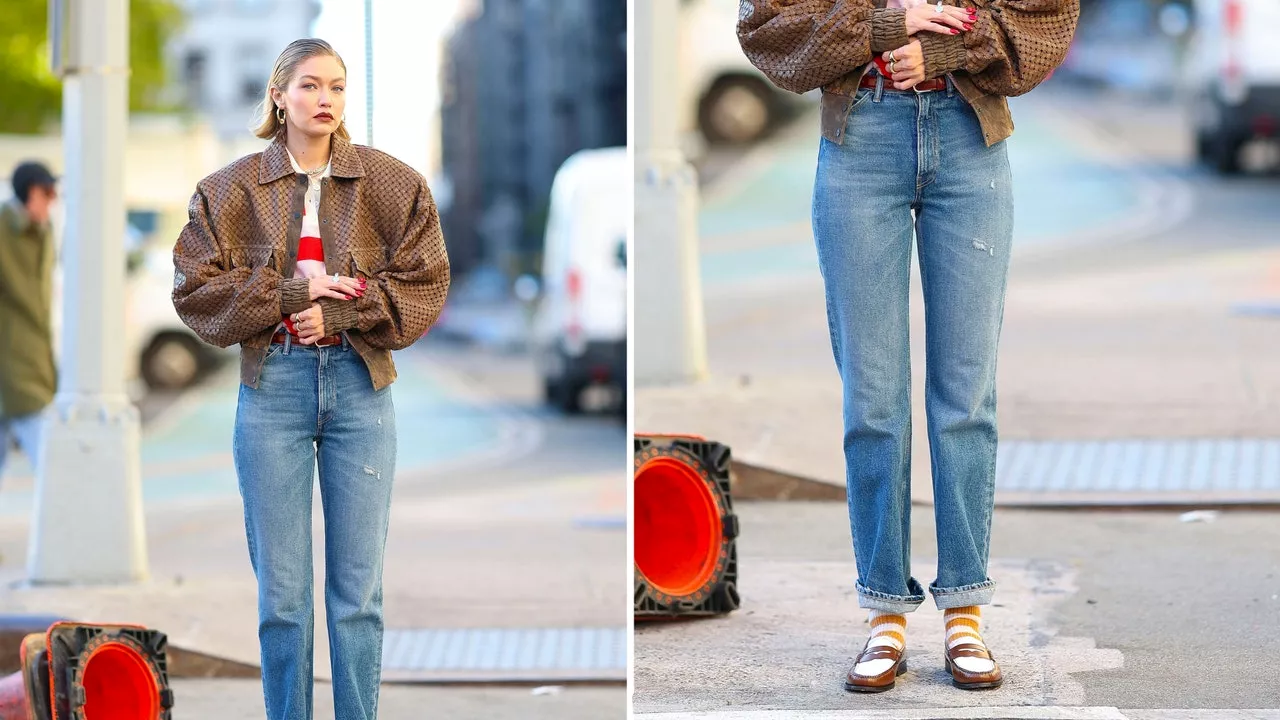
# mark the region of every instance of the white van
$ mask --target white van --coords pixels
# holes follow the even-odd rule
[[[583,410],[583,392],[594,386],[610,387],[624,394],[627,381],[627,266],[632,172],[625,147],[578,151],[558,168],[551,190],[542,272],[542,291],[533,317],[531,346],[548,402],[572,414]]]
[[[1220,172],[1233,173],[1240,169],[1241,149],[1251,140],[1263,137],[1275,139],[1280,121],[1280,46],[1275,37],[1275,28],[1280,27],[1280,0],[1195,0],[1195,29],[1192,39],[1188,71],[1193,103],[1192,114],[1198,157]]]

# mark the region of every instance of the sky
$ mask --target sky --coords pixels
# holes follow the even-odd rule
[[[440,66],[443,41],[455,22],[462,0],[431,0],[427,2],[406,2],[402,0],[373,0],[373,145],[408,163],[430,180],[439,175],[439,128]],[[366,120],[367,92],[364,31],[365,25],[365,0],[322,0],[320,13],[313,28],[313,35],[328,40],[342,56],[348,70],[347,126],[354,142],[368,144],[368,126]]]

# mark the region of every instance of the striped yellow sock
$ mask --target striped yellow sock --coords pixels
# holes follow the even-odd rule
[[[904,615],[874,610],[870,610],[869,622],[871,629],[868,647],[890,646],[902,651],[905,647],[906,619]],[[874,676],[883,673],[893,664],[892,660],[881,658],[855,664],[854,672],[859,675]]]
[[[961,644],[974,644],[986,647],[980,632],[981,620],[981,606],[968,606],[944,609],[944,616],[946,632],[946,645],[948,649]],[[971,672],[988,672],[995,667],[992,661],[980,658],[959,658],[955,661],[964,670]]]

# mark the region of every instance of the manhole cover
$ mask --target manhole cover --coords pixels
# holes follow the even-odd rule
[[[1048,441],[1002,441],[997,456],[996,482],[997,504],[1112,503],[1163,504],[1280,502],[1280,440],[1191,438],[1162,440]]]
[[[430,682],[435,681],[626,681],[627,634],[624,628],[566,628],[488,629],[461,629],[410,629],[388,630],[385,635],[383,661],[384,677],[389,680]]]

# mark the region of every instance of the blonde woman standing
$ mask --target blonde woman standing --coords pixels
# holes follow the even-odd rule
[[[313,700],[313,585],[311,524],[313,475],[318,468],[325,533],[325,597],[336,716],[345,720],[371,720],[377,716],[383,638],[382,571],[396,453],[395,417],[390,386],[397,376],[390,351],[408,347],[428,330],[441,312],[450,282],[449,264],[433,198],[423,177],[380,150],[352,144],[344,123],[346,65],[326,41],[304,38],[285,47],[272,70],[257,136],[272,140],[266,150],[240,159],[200,181],[190,202],[188,222],[176,243],[174,305],[186,324],[208,342],[221,347],[240,344],[240,384],[232,451],[243,501],[249,555],[258,581],[259,631],[264,697],[268,720],[311,720]]]
[[[925,306],[926,403],[938,546],[937,576],[927,589],[944,615],[943,665],[956,687],[971,690],[999,688],[1005,676],[981,634],[981,607],[992,602],[996,584],[988,575],[997,439],[995,370],[1013,231],[1013,182],[1005,141],[1014,131],[1006,97],[1031,92],[1065,59],[1079,15],[1079,0],[795,0],[742,0],[738,36],[748,58],[779,86],[796,93],[821,88],[821,127],[811,220],[824,285],[831,345],[843,386],[844,453],[859,606],[868,610],[871,634],[844,680],[850,692],[889,691],[906,667],[906,616],[924,603],[926,589],[911,573],[910,512],[911,406],[909,334],[909,285],[913,244],[918,257]]]

